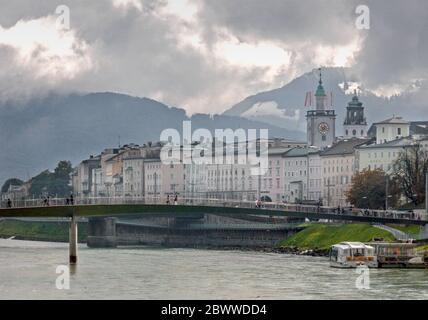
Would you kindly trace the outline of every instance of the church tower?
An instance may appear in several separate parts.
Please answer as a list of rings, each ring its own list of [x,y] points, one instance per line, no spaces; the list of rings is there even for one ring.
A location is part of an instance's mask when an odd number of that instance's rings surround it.
[[[364,116],[364,110],[363,103],[359,101],[356,90],[351,102],[348,103],[346,117],[344,123],[344,138],[361,137],[367,137],[367,122]]]
[[[307,137],[308,145],[317,147],[323,149],[333,144],[335,140],[335,125],[336,115],[334,110],[329,110],[327,104],[327,96],[323,86],[321,69],[319,69],[320,74],[319,83],[315,96],[316,100],[316,109],[308,111],[306,116],[307,120]]]

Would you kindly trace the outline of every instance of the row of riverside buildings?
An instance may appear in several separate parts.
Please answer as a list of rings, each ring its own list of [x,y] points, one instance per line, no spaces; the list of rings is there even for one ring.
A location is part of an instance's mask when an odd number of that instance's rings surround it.
[[[294,203],[322,203],[329,206],[348,206],[346,196],[354,174],[365,169],[381,169],[389,174],[399,154],[416,143],[428,150],[428,121],[409,122],[395,116],[374,124],[369,128],[365,117],[363,104],[356,94],[348,104],[343,128],[344,136],[336,137],[336,115],[334,110],[327,109],[327,98],[320,73],[319,85],[315,94],[316,108],[307,112],[307,142],[298,142],[280,138],[268,140],[268,168],[265,174],[256,176],[251,174],[251,165],[245,162],[235,161],[231,164],[196,164],[179,161],[168,163],[163,162],[160,155],[164,143],[137,145],[126,145],[118,148],[106,149],[100,154],[83,161],[77,166],[72,176],[73,193],[79,197],[125,197],[138,198],[149,197],[166,199],[168,195],[189,198],[253,201],[259,199],[266,201]]]

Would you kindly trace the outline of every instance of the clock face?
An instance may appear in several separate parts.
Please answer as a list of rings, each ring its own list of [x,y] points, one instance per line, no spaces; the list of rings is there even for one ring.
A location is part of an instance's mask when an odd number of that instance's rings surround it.
[[[323,122],[319,124],[319,128],[318,128],[320,133],[324,135],[330,130],[328,129],[330,129],[328,124],[324,122]]]

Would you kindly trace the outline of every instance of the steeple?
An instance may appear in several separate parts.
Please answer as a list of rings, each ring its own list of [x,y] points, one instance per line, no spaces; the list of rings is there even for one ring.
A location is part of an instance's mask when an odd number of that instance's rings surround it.
[[[327,96],[324,89],[322,79],[322,71],[320,67],[319,70],[319,84],[316,91],[315,95],[316,99],[316,109],[319,110],[325,110],[326,108],[326,104]]]

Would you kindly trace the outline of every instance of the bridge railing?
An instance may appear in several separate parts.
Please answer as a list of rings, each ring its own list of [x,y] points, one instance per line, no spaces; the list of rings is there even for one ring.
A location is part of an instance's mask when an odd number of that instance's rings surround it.
[[[18,200],[12,201],[11,206],[15,208],[20,208],[52,206],[79,205],[136,205],[140,204],[149,205],[175,205],[198,206],[238,208],[258,208],[261,210],[278,210],[291,212],[336,214],[339,217],[343,215],[348,215],[409,220],[428,220],[427,213],[421,213],[407,212],[392,210],[385,211],[381,210],[365,210],[353,208],[336,208],[321,206],[293,204],[274,202],[262,202],[260,207],[253,201],[207,198],[178,198],[176,202],[174,197],[169,197],[169,203],[165,197],[77,197],[72,200],[64,198],[34,199]],[[8,207],[8,203],[2,202],[2,208]]]

